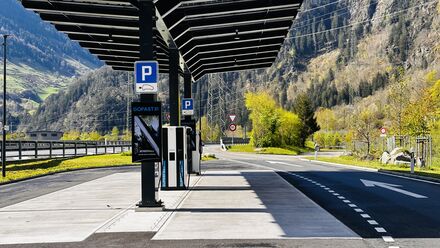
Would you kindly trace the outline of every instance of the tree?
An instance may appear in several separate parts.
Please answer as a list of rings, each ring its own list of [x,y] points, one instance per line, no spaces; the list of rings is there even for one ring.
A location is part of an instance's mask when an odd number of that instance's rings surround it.
[[[80,140],[84,140],[82,141],[86,140],[90,140],[90,134],[87,132],[83,132],[82,134],[81,132],[80,139]]]
[[[353,115],[353,127],[356,138],[361,141],[367,144],[366,156],[370,156],[371,146],[372,140],[374,136],[378,134],[378,130],[381,126],[381,123],[376,116],[376,112],[369,109],[365,109]]]
[[[403,125],[404,109],[408,106],[410,97],[410,91],[408,85],[408,81],[401,78],[402,71],[400,71],[398,75],[394,75],[392,79],[396,82],[390,86],[388,94],[388,109],[389,115],[393,125],[393,127],[397,132],[398,135],[402,135],[404,130],[403,129]]]
[[[317,122],[321,130],[326,131],[332,131],[336,130],[336,126],[337,122],[335,114],[331,109],[323,108],[319,108],[315,115]]]
[[[309,97],[306,93],[301,93],[303,94],[298,95],[294,103],[293,107],[293,111],[297,114],[301,121],[301,128],[302,128],[300,136],[301,146],[305,146],[306,139],[315,132],[319,130],[319,128],[315,117],[314,116],[314,111],[312,107],[312,102]]]
[[[253,145],[256,147],[276,147],[280,145],[280,140],[277,131],[280,124],[279,119],[279,111],[277,111],[277,106],[275,101],[266,93],[260,92],[262,93],[247,93],[245,96],[246,100],[245,102],[246,106],[250,112],[250,118],[252,122],[251,143]]]
[[[114,126],[111,131],[110,136],[109,134],[108,140],[115,141],[117,141],[119,138],[119,131],[118,127]]]
[[[204,115],[201,119],[202,128],[201,133],[201,139],[204,141],[219,141],[221,136],[221,130],[218,124],[213,126],[212,126],[209,124],[207,119]],[[197,127],[199,127],[199,123],[197,123]]]
[[[130,131],[126,129],[125,128],[122,139],[124,141],[131,141],[132,137],[132,135],[131,131]]]
[[[89,139],[93,141],[98,141],[103,139],[103,137],[98,133],[100,132],[94,131],[93,131],[89,133]]]
[[[281,139],[281,145],[284,146],[303,146],[300,142],[301,129],[302,129],[301,125],[301,121],[297,115],[295,114],[282,109],[279,109],[280,115],[280,121],[279,119],[280,124],[279,126],[278,133]]]
[[[73,130],[65,132],[64,133],[62,137],[61,140],[71,140],[69,141],[75,140],[79,140],[80,138],[80,132],[76,130]]]

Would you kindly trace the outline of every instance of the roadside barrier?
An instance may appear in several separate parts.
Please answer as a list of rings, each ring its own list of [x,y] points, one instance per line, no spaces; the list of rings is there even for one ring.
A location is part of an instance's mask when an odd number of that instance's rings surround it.
[[[131,150],[131,141],[6,141],[6,157],[7,161],[14,161],[47,158],[61,158],[92,155],[103,154],[112,154]],[[2,143],[0,140],[0,146]]]

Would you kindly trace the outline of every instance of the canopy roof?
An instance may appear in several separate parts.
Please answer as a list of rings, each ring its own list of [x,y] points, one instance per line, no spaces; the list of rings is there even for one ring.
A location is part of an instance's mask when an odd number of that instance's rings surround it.
[[[168,72],[168,47],[172,42],[179,50],[182,61],[182,70],[188,69],[196,80],[206,74],[211,73],[252,69],[270,67],[276,58],[303,0],[154,0],[158,19],[155,46],[161,72]],[[80,45],[88,50],[115,70],[133,70],[134,62],[140,58],[139,35],[139,17],[137,5],[138,0],[21,0],[23,6],[38,13],[43,20],[51,22],[58,30],[64,32],[73,40],[78,41]]]

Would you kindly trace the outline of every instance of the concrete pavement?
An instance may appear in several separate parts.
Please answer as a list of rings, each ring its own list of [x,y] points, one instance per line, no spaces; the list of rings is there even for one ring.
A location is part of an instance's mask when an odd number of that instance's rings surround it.
[[[198,184],[192,189],[188,197],[176,211],[168,223],[154,236],[153,240],[181,240],[188,239],[192,240],[205,239],[271,239],[294,238],[358,238],[358,236],[332,216],[306,197],[275,173],[267,170],[248,170],[244,171],[215,171],[205,173]]]

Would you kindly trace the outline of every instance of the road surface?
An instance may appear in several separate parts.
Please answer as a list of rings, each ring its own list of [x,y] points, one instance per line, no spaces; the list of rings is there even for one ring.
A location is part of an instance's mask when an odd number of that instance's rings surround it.
[[[244,165],[254,165],[277,171],[282,177],[345,224],[363,238],[381,238],[385,241],[397,240],[401,247],[440,247],[440,184],[390,175],[367,170],[360,170],[301,160],[297,158],[287,156],[263,155],[223,152],[216,147],[207,147],[207,152],[214,153],[222,160],[229,161]]]

